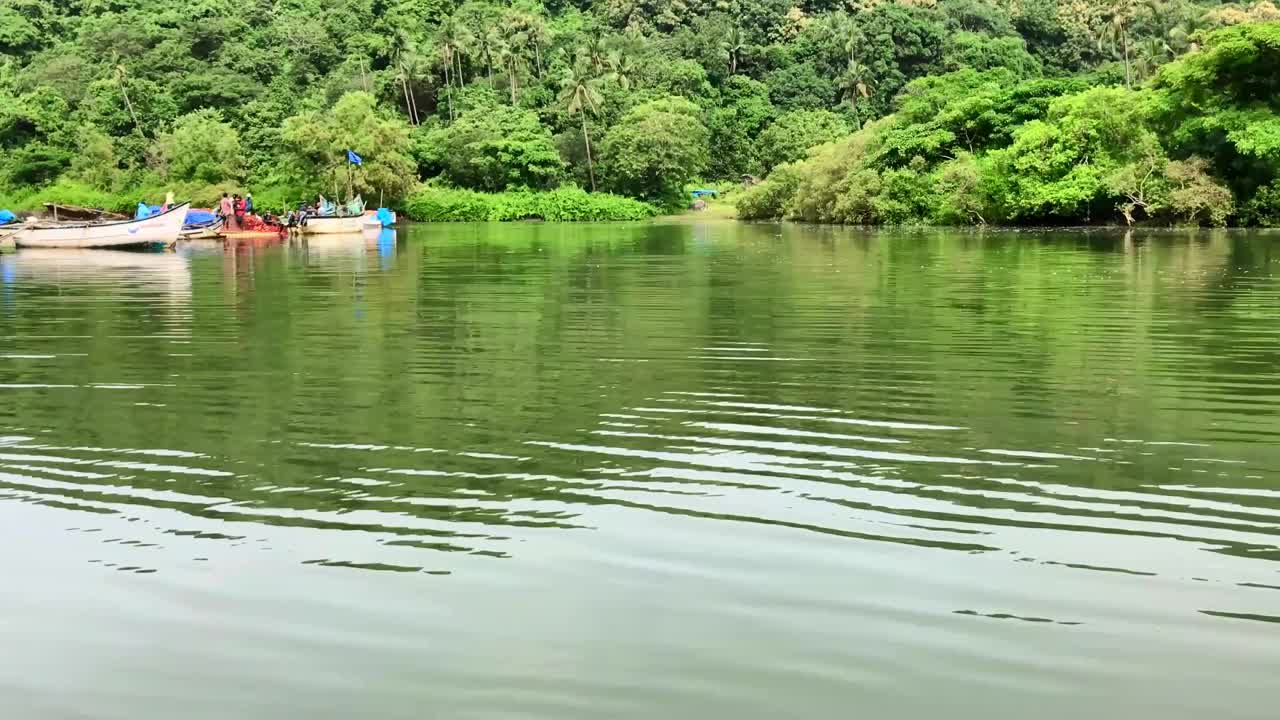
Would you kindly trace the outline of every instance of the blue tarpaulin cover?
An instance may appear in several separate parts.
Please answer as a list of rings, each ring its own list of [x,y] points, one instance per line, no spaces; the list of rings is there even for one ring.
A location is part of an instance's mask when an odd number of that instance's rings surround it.
[[[16,221],[16,215],[7,209],[5,210],[0,210],[0,225],[8,224]]]
[[[200,209],[189,209],[186,214],[184,221],[184,225],[191,226],[198,226],[210,224],[217,220],[217,215],[210,210]]]
[[[380,223],[384,227],[388,227],[394,224],[394,218],[390,210],[386,208],[381,208],[377,211],[376,216]]]

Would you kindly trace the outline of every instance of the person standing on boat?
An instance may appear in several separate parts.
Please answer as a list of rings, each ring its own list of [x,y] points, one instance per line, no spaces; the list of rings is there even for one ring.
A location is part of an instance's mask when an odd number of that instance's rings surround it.
[[[245,201],[240,195],[235,194],[233,198],[233,204],[236,222],[238,228],[242,228],[244,225],[245,213]]]
[[[244,206],[245,204],[245,215],[252,215],[254,212],[254,207],[252,195],[251,193],[247,193],[245,197]]]
[[[236,231],[240,228],[236,224],[234,210],[234,202],[224,191],[219,207],[219,212],[228,231]]]

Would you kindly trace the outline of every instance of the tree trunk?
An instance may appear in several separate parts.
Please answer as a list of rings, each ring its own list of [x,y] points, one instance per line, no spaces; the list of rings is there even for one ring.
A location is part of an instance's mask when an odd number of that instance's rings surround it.
[[[412,110],[412,120],[414,125],[420,124],[420,115],[416,101],[416,93],[411,86],[406,83],[408,89]]]
[[[542,66],[540,54],[540,43],[536,41],[533,43],[535,54],[535,58],[536,70],[538,78],[542,79]]]
[[[451,123],[454,119],[454,110],[452,100],[452,85],[450,81],[450,67],[452,64],[452,58],[447,58],[444,72],[446,83],[446,93],[449,115]]]
[[[145,136],[140,124],[124,83],[123,78],[118,77],[117,81],[122,93],[123,98],[132,119],[139,134]]]
[[[730,51],[730,74],[735,75],[737,71],[737,53],[734,51]]]
[[[587,122],[585,109],[581,110],[582,123],[582,127],[588,166],[592,192],[596,192],[597,189],[594,171],[590,140]]]
[[[851,106],[855,121],[855,130],[861,130],[861,121],[858,109],[855,94],[855,96],[851,97]]]
[[[406,112],[412,124],[417,124],[412,100],[410,94],[408,84],[402,69],[402,73],[400,78],[403,93],[406,104]]]
[[[1130,67],[1130,58],[1127,31],[1122,28],[1122,42],[1126,75],[1126,87],[1132,89],[1132,81]]]
[[[513,107],[517,105],[517,90],[516,65],[514,58],[511,62],[509,70],[510,90],[511,103]]]

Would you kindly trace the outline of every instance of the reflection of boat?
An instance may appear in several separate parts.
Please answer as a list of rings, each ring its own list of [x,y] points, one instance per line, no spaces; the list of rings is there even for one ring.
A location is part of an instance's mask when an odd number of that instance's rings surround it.
[[[94,224],[53,224],[29,223],[15,233],[14,240],[18,247],[53,248],[117,248],[172,244],[179,238],[189,203],[183,203],[172,208],[168,211],[139,220]]]
[[[161,291],[176,298],[190,299],[192,281],[187,258],[171,253],[147,253],[89,249],[58,250],[48,249],[21,249],[0,257],[4,278],[25,282],[66,286],[108,287],[113,289],[135,287]]]
[[[282,227],[275,230],[253,231],[229,231],[218,233],[224,239],[233,241],[246,240],[281,239],[287,237],[287,229]]]
[[[351,233],[326,235],[322,237],[307,237],[302,244],[308,255],[320,257],[333,256],[358,256],[365,253],[365,237],[361,232]]]
[[[84,222],[99,221],[115,221],[128,220],[128,217],[122,214],[111,212],[101,209],[51,203],[44,203],[45,210],[50,213],[55,221],[80,221]]]

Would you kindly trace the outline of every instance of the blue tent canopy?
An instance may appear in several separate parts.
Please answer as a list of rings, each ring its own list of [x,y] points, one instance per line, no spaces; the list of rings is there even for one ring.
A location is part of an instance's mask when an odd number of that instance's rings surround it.
[[[700,198],[707,196],[718,197],[719,193],[717,190],[711,189],[698,189],[692,191],[691,194],[694,198]]]

